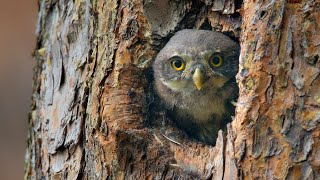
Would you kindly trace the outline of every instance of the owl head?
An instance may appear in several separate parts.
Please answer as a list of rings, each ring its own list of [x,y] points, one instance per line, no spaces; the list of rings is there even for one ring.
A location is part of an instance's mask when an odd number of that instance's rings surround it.
[[[185,29],[176,33],[159,53],[156,58],[153,67],[156,79],[162,83],[167,88],[175,92],[196,93],[201,94],[201,91],[206,92],[208,91],[213,92],[224,86],[231,78],[234,78],[238,70],[238,60],[240,48],[238,44],[222,33],[205,30],[197,30]]]

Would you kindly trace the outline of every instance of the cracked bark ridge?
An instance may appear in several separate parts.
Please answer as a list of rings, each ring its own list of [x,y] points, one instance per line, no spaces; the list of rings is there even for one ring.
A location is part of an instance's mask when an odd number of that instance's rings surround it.
[[[237,137],[235,141],[235,149],[241,149],[242,143],[245,139],[247,151],[244,155],[237,154],[235,158],[242,159],[239,163],[243,176],[251,178],[276,179],[308,178],[315,179],[319,178],[319,161],[315,160],[319,155],[319,99],[320,65],[318,61],[319,47],[315,42],[319,42],[319,29],[316,25],[320,18],[318,1],[253,1],[244,3],[241,13],[243,20],[242,28],[241,45],[240,72],[237,76],[240,88],[236,119],[233,123]],[[243,123],[244,126],[235,126]]]

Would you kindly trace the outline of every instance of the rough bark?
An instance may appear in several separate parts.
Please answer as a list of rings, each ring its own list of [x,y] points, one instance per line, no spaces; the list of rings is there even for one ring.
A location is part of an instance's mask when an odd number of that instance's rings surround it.
[[[246,150],[239,164],[239,168],[244,177],[271,179],[320,179],[319,159],[320,151],[319,136],[320,108],[319,104],[320,82],[320,64],[318,59],[320,50],[319,22],[320,18],[319,10],[320,6],[319,1],[282,1],[249,1],[244,4],[242,11],[243,25],[242,23],[240,70],[238,77],[240,89],[240,96],[238,100],[237,116],[232,128],[237,136],[234,143],[235,150],[241,149],[244,143]]]
[[[170,179],[174,178],[223,179],[266,179],[319,178],[320,168],[320,144],[319,140],[320,102],[319,32],[320,6],[318,1],[243,1],[225,0],[142,1],[104,0],[91,1],[87,0],[66,1],[42,0],[39,4],[39,20],[37,26],[38,42],[35,53],[37,64],[35,68],[33,102],[29,120],[29,134],[26,158],[26,179],[107,179]],[[152,81],[150,66],[157,52],[176,31],[184,28],[212,29],[226,33],[235,39],[240,38],[241,50],[239,73],[237,77],[240,89],[240,95],[237,105],[235,120],[228,126],[226,132],[219,131],[216,147],[208,146],[187,139],[173,126],[163,110],[156,106],[153,100]]]

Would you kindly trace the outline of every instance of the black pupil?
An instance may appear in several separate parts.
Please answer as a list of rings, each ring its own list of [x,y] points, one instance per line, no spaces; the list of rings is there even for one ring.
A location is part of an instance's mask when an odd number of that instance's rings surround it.
[[[212,60],[212,63],[216,65],[220,63],[220,59],[216,56],[214,56]]]
[[[179,60],[175,60],[173,63],[176,68],[180,68],[182,66],[182,62]]]

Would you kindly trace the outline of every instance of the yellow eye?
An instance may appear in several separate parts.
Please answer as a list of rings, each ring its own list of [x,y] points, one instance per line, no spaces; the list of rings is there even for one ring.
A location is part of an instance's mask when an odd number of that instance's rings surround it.
[[[211,56],[209,60],[210,64],[215,67],[217,67],[221,66],[221,65],[223,61],[221,56],[216,54],[215,54]]]
[[[175,70],[180,71],[184,69],[184,65],[185,66],[183,61],[179,58],[175,58],[171,61],[171,65]]]

